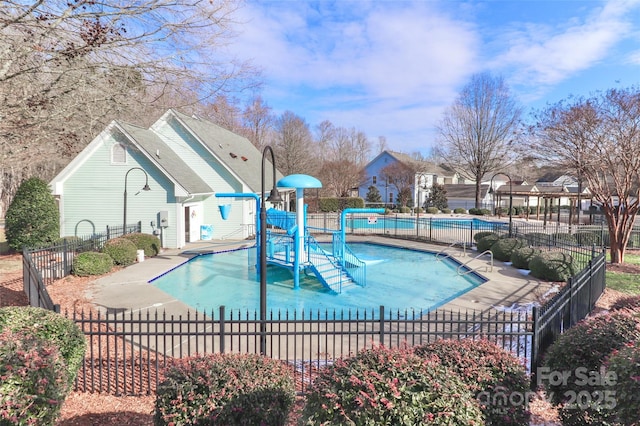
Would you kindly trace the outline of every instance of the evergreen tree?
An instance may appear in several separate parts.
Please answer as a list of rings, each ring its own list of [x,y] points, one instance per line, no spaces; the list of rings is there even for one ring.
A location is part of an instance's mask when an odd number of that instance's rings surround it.
[[[427,202],[428,206],[433,206],[441,210],[448,208],[448,202],[446,194],[446,190],[442,184],[434,183],[431,189]]]
[[[373,203],[382,203],[382,200],[381,195],[377,187],[373,185],[372,185],[368,187],[368,192],[367,192],[365,200],[368,202]]]
[[[59,218],[59,212],[55,200],[48,187],[47,183],[36,177],[25,180],[19,187],[6,213],[5,234],[10,247],[14,250],[21,250],[23,246],[34,247],[54,241],[60,237]]]

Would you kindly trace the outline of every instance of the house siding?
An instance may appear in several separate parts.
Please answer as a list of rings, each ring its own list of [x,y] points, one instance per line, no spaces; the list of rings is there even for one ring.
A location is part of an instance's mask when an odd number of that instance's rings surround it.
[[[148,172],[150,191],[140,191],[146,181],[143,171],[132,170],[127,177],[127,222],[131,224],[142,221],[142,232],[152,233],[151,221],[157,224],[158,210],[169,210],[174,198],[163,189],[173,185],[141,154],[123,140],[111,136],[105,138],[92,155],[75,170],[64,183],[64,191],[61,197],[61,235],[66,236],[82,236],[104,231],[107,226],[116,226],[121,224],[124,212],[125,175],[134,167],[140,167]],[[122,143],[127,146],[126,163],[118,164],[111,163],[111,148],[116,143]],[[115,224],[113,220],[114,217],[121,218]]]
[[[218,193],[239,193],[244,192],[243,186],[235,176],[231,173],[198,141],[175,120],[171,120],[170,122],[156,128],[157,132],[172,150],[177,154],[188,164]],[[216,239],[231,238],[247,238],[250,234],[248,225],[255,224],[255,200],[209,197],[202,201],[202,225],[213,225],[212,237]],[[232,204],[231,213],[227,220],[223,220],[219,211],[219,205]]]

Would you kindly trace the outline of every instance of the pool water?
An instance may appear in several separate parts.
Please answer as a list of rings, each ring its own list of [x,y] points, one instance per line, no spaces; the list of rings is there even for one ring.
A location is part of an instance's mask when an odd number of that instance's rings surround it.
[[[366,217],[359,217],[347,218],[346,225],[348,229],[415,229],[415,221],[418,220],[421,228],[443,229],[471,229],[481,231],[493,231],[505,227],[507,223],[488,221],[476,218],[455,218],[451,219],[426,217],[400,217],[402,218],[372,216],[372,218]]]
[[[377,310],[381,304],[390,309],[412,309],[423,311],[435,308],[483,283],[485,279],[473,273],[462,276],[457,273],[458,264],[450,260],[435,261],[435,253],[364,243],[348,244],[358,257],[367,263],[367,287],[352,286],[336,294],[327,289],[313,276],[300,275],[300,289],[293,290],[292,271],[281,267],[269,265],[267,269],[267,311],[302,311],[306,312],[320,310]],[[259,278],[255,266],[256,261],[255,248],[198,256],[167,273],[152,280],[151,284],[197,310],[209,311],[223,305],[229,310],[259,310]]]

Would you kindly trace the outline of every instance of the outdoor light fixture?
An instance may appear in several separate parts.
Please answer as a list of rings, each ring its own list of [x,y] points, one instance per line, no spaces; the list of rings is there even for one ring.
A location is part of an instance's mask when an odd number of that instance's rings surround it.
[[[264,194],[265,194],[265,161],[267,152],[269,152],[271,157],[273,182],[271,191],[269,196],[266,200],[274,203],[283,201],[276,188],[276,176],[275,157],[271,147],[268,145],[264,147],[262,155],[261,182],[261,199],[260,216],[260,245],[259,249],[260,253],[260,351],[261,355],[266,355],[266,322],[267,298],[266,285],[267,281],[266,252],[266,210]]]
[[[507,174],[503,172],[498,172],[492,176],[490,183],[490,191],[493,191],[493,179],[497,176],[502,174],[509,179],[509,213],[508,211],[509,219],[509,237],[513,237],[512,230],[512,203],[513,199],[512,192],[512,181],[511,177]],[[495,213],[495,199],[494,201],[494,215]]]
[[[143,169],[139,167],[133,167],[126,172],[125,177],[124,189],[123,218],[123,232],[122,230],[123,235],[126,234],[127,218],[127,181],[128,175],[131,171],[136,170],[141,170],[145,175],[145,180],[146,178],[145,184],[142,190],[146,191],[150,191],[151,189],[148,184],[148,176],[147,172]]]

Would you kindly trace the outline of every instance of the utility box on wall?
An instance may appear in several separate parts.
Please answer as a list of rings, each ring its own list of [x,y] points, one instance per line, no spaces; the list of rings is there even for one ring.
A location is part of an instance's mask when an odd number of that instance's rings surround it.
[[[158,226],[161,228],[165,228],[169,226],[169,224],[168,211],[159,211],[158,216]]]

